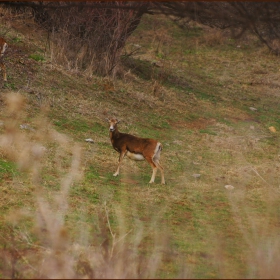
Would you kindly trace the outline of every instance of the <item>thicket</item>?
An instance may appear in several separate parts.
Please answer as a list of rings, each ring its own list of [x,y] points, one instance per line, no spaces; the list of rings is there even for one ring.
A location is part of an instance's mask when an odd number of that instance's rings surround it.
[[[65,1],[51,2],[41,1],[17,2],[7,1],[0,4],[12,7],[14,11],[18,12],[27,8],[30,9],[37,23],[48,30],[51,55],[53,62],[64,66],[68,69],[82,71],[90,75],[95,74],[114,77],[120,72],[120,56],[127,40],[139,24],[143,15],[147,13],[156,15],[164,14],[183,28],[188,28],[189,21],[195,21],[205,25],[222,29],[230,28],[234,37],[240,37],[247,31],[256,35],[274,54],[279,55],[280,51],[280,4],[276,2],[193,2],[138,2],[118,1],[106,2],[102,1],[86,2],[71,2]]]
[[[129,9],[132,3],[126,2],[115,2],[116,6],[121,5],[128,9],[114,8],[116,9],[102,8],[98,8],[87,6],[86,4],[72,7],[56,9],[47,9],[44,7],[34,7],[33,12],[35,20],[49,31],[49,34],[52,57],[57,64],[61,64],[70,69],[84,70],[90,75],[93,73],[104,76],[110,76],[115,77],[118,71],[121,53],[126,41],[138,25],[145,10],[141,3],[133,3],[134,9]]]

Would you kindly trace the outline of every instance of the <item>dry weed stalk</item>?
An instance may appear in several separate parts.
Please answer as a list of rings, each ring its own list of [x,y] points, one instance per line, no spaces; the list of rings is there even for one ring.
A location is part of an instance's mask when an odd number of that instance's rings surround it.
[[[17,163],[19,170],[29,175],[29,179],[25,183],[32,186],[33,190],[34,202],[33,210],[11,209],[6,221],[11,234],[0,235],[2,241],[9,248],[2,260],[7,264],[6,269],[2,272],[5,277],[36,278],[135,278],[143,277],[148,278],[155,277],[161,262],[162,251],[166,243],[163,239],[156,235],[154,249],[151,256],[144,257],[139,254],[139,246],[142,241],[144,231],[141,224],[134,228],[126,229],[126,222],[120,206],[112,206],[118,221],[118,234],[115,233],[110,222],[109,208],[105,203],[105,209],[99,208],[97,213],[101,235],[95,231],[92,237],[84,234],[89,239],[79,242],[71,235],[71,231],[64,218],[69,214],[69,192],[72,185],[83,178],[81,171],[82,155],[81,148],[78,144],[73,145],[70,139],[54,130],[42,113],[33,124],[37,126],[31,130],[22,130],[18,127],[26,120],[25,105],[26,101],[22,95],[11,92],[5,96],[6,107],[4,123],[5,130],[0,139],[0,149],[7,158]],[[42,181],[43,171],[49,163],[51,154],[53,157],[52,162],[60,175],[60,187],[58,191],[53,191],[43,186]],[[21,227],[21,223],[27,216],[33,220],[32,228]],[[62,162],[65,158],[70,159],[70,164],[63,168]]]
[[[80,177],[80,149],[77,145],[72,149],[73,157],[72,164],[68,173],[61,181],[61,190],[56,199],[56,205],[57,211],[50,210],[54,207],[44,199],[45,194],[42,185],[42,175],[41,168],[45,161],[45,157],[47,141],[52,141],[58,144],[60,150],[64,150],[64,152],[68,149],[70,144],[68,139],[64,136],[51,129],[47,129],[43,126],[47,123],[42,120],[38,123],[38,127],[29,131],[20,131],[20,124],[25,120],[26,116],[24,111],[25,101],[22,95],[13,93],[8,93],[6,97],[7,110],[6,115],[6,120],[4,120],[5,132],[0,139],[0,146],[3,153],[11,160],[17,163],[19,170],[29,173],[31,178],[30,182],[35,188],[35,194],[38,212],[37,221],[40,230],[47,233],[39,236],[43,238],[42,242],[45,248],[43,256],[41,260],[42,264],[38,267],[39,277],[56,278],[70,278],[74,277],[73,269],[71,264],[72,260],[71,256],[66,253],[68,244],[67,233],[64,227],[64,217],[67,210],[67,198],[70,186]]]
[[[271,227],[269,209],[265,220],[261,218],[257,215],[253,215],[247,208],[243,193],[237,193],[235,194],[230,194],[229,199],[234,219],[238,227],[242,234],[247,246],[247,251],[244,256],[244,260],[246,263],[248,278],[263,279],[278,279],[280,274],[279,264],[280,258],[279,260],[280,245],[278,236],[279,234],[277,228]]]

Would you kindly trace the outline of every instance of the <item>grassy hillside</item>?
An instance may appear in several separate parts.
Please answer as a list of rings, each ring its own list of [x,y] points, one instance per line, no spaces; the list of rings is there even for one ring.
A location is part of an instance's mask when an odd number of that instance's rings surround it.
[[[123,58],[123,78],[115,81],[60,68],[52,58],[45,34],[31,21],[27,22],[19,18],[1,22],[1,30],[9,44],[6,60],[8,83],[0,79],[1,94],[0,125],[0,192],[0,278],[59,278],[83,277],[160,278],[278,278],[280,274],[278,266],[280,249],[279,244],[280,185],[279,98],[280,77],[279,58],[272,55],[254,37],[247,35],[238,41],[230,38],[229,34],[193,24],[185,32],[164,18],[146,16],[126,45]],[[120,118],[119,130],[143,137],[157,138],[163,145],[162,164],[165,169],[166,185],[161,185],[159,171],[154,184],[148,185],[152,172],[147,162],[135,162],[125,159],[119,178],[112,177],[117,167],[118,155],[111,146],[106,118],[113,116]],[[86,138],[92,138],[95,143],[85,142]]]

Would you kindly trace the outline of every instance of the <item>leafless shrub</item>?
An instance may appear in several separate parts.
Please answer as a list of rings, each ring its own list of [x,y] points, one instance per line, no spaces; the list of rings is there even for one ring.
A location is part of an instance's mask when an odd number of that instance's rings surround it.
[[[280,7],[279,3],[275,2],[260,2],[256,3],[248,2],[220,2],[216,1],[210,2],[201,1],[197,2],[168,2],[162,5],[159,3],[155,3],[159,11],[164,14],[171,16],[174,21],[184,28],[189,21],[192,20],[201,24],[222,29],[230,29],[233,37],[238,39],[248,31],[257,36],[259,40],[263,43],[275,54],[279,55],[279,48],[273,44],[275,39],[279,39],[280,35],[279,21]]]
[[[271,48],[277,52],[278,53],[280,53],[280,38],[274,38],[276,39],[271,39],[270,44]]]
[[[208,30],[208,32],[204,34],[202,40],[201,40],[203,44],[205,44],[207,46],[212,46],[219,45],[223,44],[226,40],[226,38],[222,31],[218,29],[214,29],[212,30]]]
[[[89,76],[94,74],[116,77],[120,68],[120,56],[128,38],[137,27],[144,13],[156,14],[163,14],[168,16],[180,26],[186,28],[190,21],[221,29],[230,29],[233,37],[239,38],[248,31],[254,34],[275,54],[279,54],[279,47],[277,41],[280,36],[278,20],[280,11],[280,4],[272,2],[260,2],[256,3],[244,2],[207,2],[203,1],[197,2],[130,2],[124,1],[106,2],[98,1],[93,3],[87,2],[39,2],[35,1],[27,2],[6,2],[2,5],[9,5],[22,12],[26,6],[32,9],[35,21],[48,30],[49,34],[51,58],[53,62],[64,65],[68,70],[83,71]],[[215,40],[222,43],[222,37],[217,33],[213,34],[204,40],[212,45]],[[170,38],[165,38],[158,33],[159,37],[157,51],[160,56],[160,47]]]
[[[37,22],[49,30],[50,46],[51,55],[53,62],[64,65],[70,70],[80,70],[84,71],[89,75],[95,73],[103,76],[106,75],[115,77],[118,71],[118,66],[120,59],[120,55],[127,39],[135,29],[139,23],[141,17],[145,10],[146,4],[117,1],[114,9],[106,8],[93,8],[85,4],[78,7],[71,7],[67,9],[50,9],[46,6],[38,7],[34,7],[34,17]],[[118,9],[118,5],[124,6],[128,9]]]

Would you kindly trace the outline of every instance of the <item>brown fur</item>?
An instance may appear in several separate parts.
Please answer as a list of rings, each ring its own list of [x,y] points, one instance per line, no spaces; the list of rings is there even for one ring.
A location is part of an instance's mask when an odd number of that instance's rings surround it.
[[[128,134],[119,132],[117,125],[120,122],[116,119],[112,118],[113,119],[108,119],[110,126],[110,138],[113,148],[120,153],[119,160],[118,168],[114,176],[116,176],[119,174],[119,170],[122,160],[127,153],[137,154],[138,155],[142,155],[145,160],[150,164],[153,170],[152,179],[151,177],[150,183],[153,183],[154,181],[157,169],[159,168],[161,172],[161,183],[165,184],[163,169],[159,162],[160,152],[162,149],[162,144],[156,140],[148,138],[141,138]]]
[[[5,43],[7,44],[7,42],[2,38],[0,38],[0,66],[3,73],[3,77],[4,81],[7,81],[7,77],[5,64],[4,63],[3,58],[5,51],[4,47]],[[6,46],[7,49],[7,45]]]

